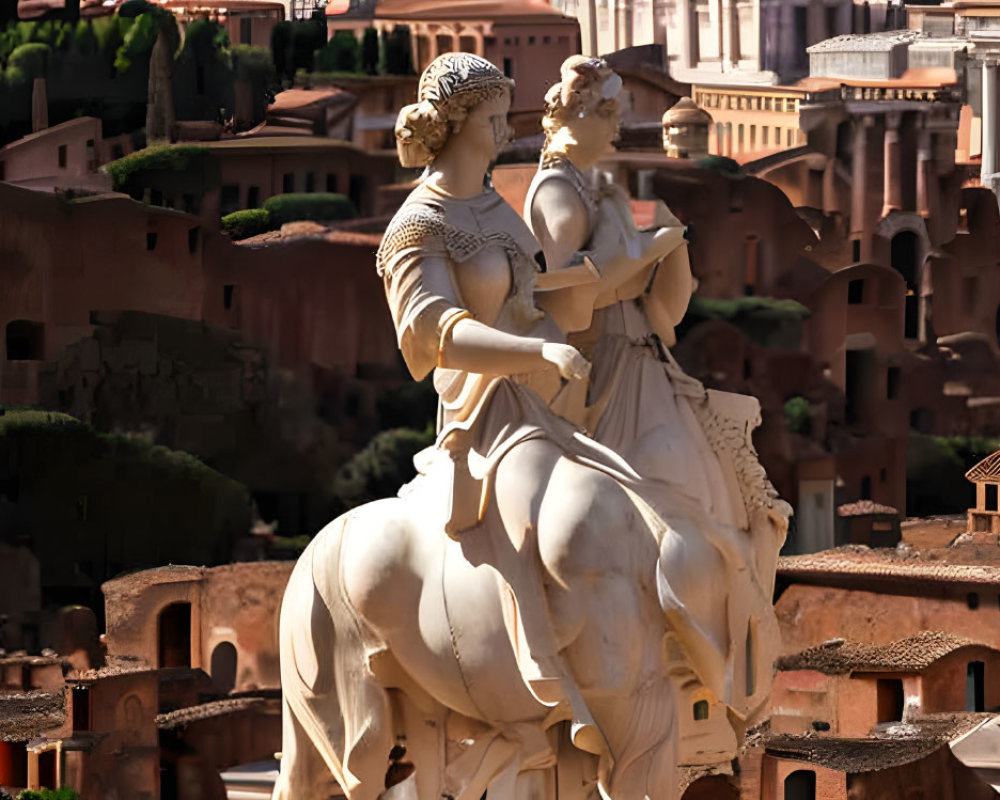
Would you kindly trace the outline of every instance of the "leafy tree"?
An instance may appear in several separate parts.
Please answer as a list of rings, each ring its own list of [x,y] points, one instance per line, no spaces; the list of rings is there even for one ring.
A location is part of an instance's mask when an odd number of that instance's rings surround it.
[[[410,28],[404,25],[396,25],[388,35],[383,29],[381,55],[380,72],[387,74],[402,75],[413,74],[413,60]]]
[[[907,452],[907,506],[906,513],[910,516],[929,516],[937,514],[961,513],[975,503],[975,486],[964,478],[966,472],[977,463],[1000,448],[1000,440],[979,438],[928,436],[911,431]]]
[[[249,82],[254,100],[253,119],[255,123],[264,119],[267,107],[273,102],[276,94],[280,89],[271,53],[269,48],[244,45],[238,45],[232,48],[232,61],[236,80]]]
[[[378,33],[375,28],[369,27],[364,32],[361,48],[361,70],[368,74],[376,74],[379,67],[380,46]]]
[[[116,68],[121,68],[123,50],[126,60],[145,52],[145,46],[149,45],[149,75],[146,123],[146,137],[148,143],[169,139],[174,120],[173,73],[173,59],[180,38],[176,20],[172,12],[143,0],[128,0],[118,11],[119,18],[136,17],[136,23],[131,27],[139,27],[139,32],[132,37],[127,36],[116,58]]]
[[[388,430],[377,434],[368,445],[343,466],[335,478],[333,492],[335,498],[346,509],[374,500],[395,495],[401,486],[413,478],[416,472],[413,463],[413,456],[434,442],[435,436],[432,427],[421,431],[404,428]]]
[[[338,31],[317,54],[315,66],[319,70],[325,72],[357,72],[359,65],[359,44],[352,31]]]
[[[808,400],[800,395],[789,399],[784,405],[784,411],[787,429],[791,432],[803,435],[809,435],[811,427],[811,423],[810,416],[811,406]]]
[[[272,31],[271,44],[273,62],[279,79],[283,81],[292,81],[297,70],[303,69],[309,72],[313,71],[316,51],[324,47],[326,42],[326,30],[322,20],[281,21]]]

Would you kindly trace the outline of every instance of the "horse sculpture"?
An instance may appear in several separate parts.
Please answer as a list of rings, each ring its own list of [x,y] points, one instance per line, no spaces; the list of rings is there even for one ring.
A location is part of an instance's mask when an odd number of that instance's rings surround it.
[[[397,133],[403,165],[429,168],[388,228],[378,258],[403,355],[416,379],[433,369],[441,403],[438,442],[417,457],[418,477],[393,497],[348,511],[318,534],[299,559],[285,592],[280,621],[283,734],[281,769],[273,800],[326,797],[340,789],[352,800],[370,800],[389,790],[426,800],[551,799],[674,800],[682,738],[678,697],[693,680],[739,723],[748,722],[767,696],[775,628],[770,609],[770,579],[787,514],[757,463],[751,440],[757,405],[706,392],[690,404],[736,488],[749,523],[744,531],[722,524],[683,488],[643,476],[619,453],[587,435],[582,424],[589,364],[533,300],[540,264],[539,245],[520,218],[481,180],[507,135],[510,82],[488,62],[468,54],[446,54],[433,61],[421,77],[418,103],[401,111]],[[657,265],[679,246],[666,227],[622,246],[606,235],[584,263],[565,272],[613,293],[623,277]]]

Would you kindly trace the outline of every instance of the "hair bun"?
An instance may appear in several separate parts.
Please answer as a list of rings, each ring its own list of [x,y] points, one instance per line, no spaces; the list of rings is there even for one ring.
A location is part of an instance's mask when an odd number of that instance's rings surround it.
[[[395,136],[399,161],[403,167],[416,168],[427,166],[433,159],[433,152],[427,140],[429,127],[433,127],[434,121],[428,117],[437,116],[434,107],[425,102],[404,106],[399,112],[395,128]]]

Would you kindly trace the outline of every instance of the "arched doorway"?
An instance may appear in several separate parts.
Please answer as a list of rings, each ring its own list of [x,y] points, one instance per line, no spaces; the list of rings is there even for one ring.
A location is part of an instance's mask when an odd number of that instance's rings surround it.
[[[191,667],[191,604],[187,602],[179,602],[168,605],[160,612],[158,620],[158,668]]]
[[[210,672],[212,680],[213,691],[219,694],[229,694],[235,686],[237,670],[237,651],[234,645],[227,640],[217,645],[212,652],[210,664]]]
[[[739,800],[739,791],[733,787],[725,776],[716,775],[700,778],[688,787],[682,796],[682,800]]]
[[[797,770],[786,777],[784,784],[784,800],[816,800],[816,777],[815,772],[808,770]]]
[[[896,234],[891,241],[891,265],[904,279],[906,286],[904,334],[906,338],[919,338],[919,305],[920,301],[918,280],[919,268],[918,263],[920,248],[920,239],[914,231],[905,230]]]

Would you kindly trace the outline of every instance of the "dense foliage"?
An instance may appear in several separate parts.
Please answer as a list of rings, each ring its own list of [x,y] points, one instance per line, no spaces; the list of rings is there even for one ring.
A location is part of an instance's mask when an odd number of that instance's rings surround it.
[[[797,348],[801,339],[803,321],[810,313],[806,307],[794,300],[754,296],[742,297],[731,300],[716,299],[693,295],[686,314],[678,331],[678,339],[700,322],[713,319],[727,321],[739,329],[756,345],[768,347]]]
[[[75,21],[50,20],[10,22],[0,32],[0,145],[31,132],[32,87],[34,78],[45,77],[50,124],[57,124],[86,114],[102,119],[106,137],[141,130],[146,122],[151,57],[158,37],[165,37],[167,62],[173,59],[171,79],[175,118],[224,121],[233,116],[235,101],[234,81],[238,76],[251,82],[255,122],[260,122],[277,86],[270,52],[265,48],[231,48],[225,29],[209,20],[196,20],[188,26],[182,48],[174,15],[158,6],[141,0],[129,0],[113,15]]]
[[[270,213],[264,209],[246,209],[234,212],[222,217],[221,222],[222,231],[234,240],[245,239],[273,229]]]
[[[938,514],[962,513],[975,504],[975,486],[964,477],[966,472],[983,459],[1000,449],[1000,439],[932,436],[911,432],[907,452],[907,516],[928,516]]]
[[[53,553],[46,566],[48,584],[79,587],[79,594],[66,601],[89,603],[99,598],[99,583],[125,570],[146,568],[168,563],[216,564],[230,560],[235,542],[249,531],[251,506],[247,488],[212,469],[192,455],[150,443],[144,439],[117,434],[101,434],[87,424],[67,415],[33,410],[1,410],[0,425],[0,495],[0,536],[30,541],[33,551]]]
[[[211,153],[207,147],[191,145],[159,145],[137,151],[106,165],[103,169],[111,176],[113,186],[116,191],[132,193],[144,173],[161,171],[184,172],[200,169]]]
[[[276,228],[287,222],[304,220],[321,221],[348,220],[357,217],[357,211],[349,199],[342,194],[326,193],[290,194],[272,196],[263,203],[263,207],[270,215],[272,226]]]
[[[337,474],[334,485],[334,496],[344,508],[348,509],[369,501],[394,496],[402,485],[412,479],[417,474],[412,459],[418,452],[431,445],[435,439],[433,428],[429,426],[421,431],[405,428],[386,430],[376,435],[367,446],[346,463]]]
[[[808,436],[811,431],[811,421],[810,417],[811,405],[805,397],[797,396],[789,399],[784,405],[784,413],[788,430],[793,433]]]

